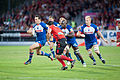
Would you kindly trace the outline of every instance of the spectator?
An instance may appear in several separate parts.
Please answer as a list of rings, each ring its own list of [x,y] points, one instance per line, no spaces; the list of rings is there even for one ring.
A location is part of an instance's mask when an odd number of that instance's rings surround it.
[[[73,29],[74,29],[78,28],[76,26],[76,21],[75,23],[74,18],[72,18],[71,25]]]
[[[48,16],[51,15],[55,17],[56,21],[62,16],[66,17],[68,20],[69,21],[73,18],[75,18],[79,13],[83,13],[81,14],[84,15],[84,13],[91,12],[96,12],[98,15],[92,20],[98,25],[105,25],[105,29],[111,29],[111,23],[115,24],[114,23],[114,19],[116,18],[120,18],[120,1],[118,0],[32,0],[32,4],[30,4],[30,1],[26,0],[25,1],[25,2],[16,8],[11,10],[11,12],[7,11],[7,13],[5,13],[1,16],[0,17],[0,26],[5,26],[1,29],[5,30],[10,29],[8,30],[13,30],[12,26],[17,27],[13,29],[15,30],[27,30],[28,27],[26,27],[23,25],[29,26],[30,24],[34,23],[34,19],[33,19],[35,14],[38,14],[42,16],[44,21],[46,22],[48,20]],[[74,22],[72,24],[74,28],[75,30],[76,28]],[[18,29],[18,26],[22,26],[24,28],[20,29],[20,28]],[[78,24],[82,24],[84,23],[80,23]],[[83,19],[79,19],[81,20]],[[82,21],[78,21],[80,22]],[[22,24],[24,23],[24,25]],[[110,24],[110,28],[109,26]],[[12,25],[9,25],[10,24]]]

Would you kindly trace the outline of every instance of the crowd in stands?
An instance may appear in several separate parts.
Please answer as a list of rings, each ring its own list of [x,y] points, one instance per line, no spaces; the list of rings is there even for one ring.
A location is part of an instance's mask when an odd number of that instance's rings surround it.
[[[115,20],[116,18],[120,18],[120,0],[34,0],[30,3],[27,3],[28,0],[26,0],[24,4],[21,4],[23,5],[19,7],[11,10],[12,11],[7,11],[7,12],[2,14],[0,17],[0,30],[6,30],[21,31],[28,30],[32,23],[33,25],[34,21],[34,15],[36,15],[37,14],[42,16],[42,20],[45,22],[47,22],[48,18],[50,15],[54,16],[56,21],[62,16],[66,18],[70,21],[76,17],[79,15],[77,14],[82,14],[83,19],[84,17],[84,13],[89,12],[94,12],[98,14],[94,17],[92,17],[92,19],[93,23],[100,27],[100,29],[110,29],[114,30],[115,28]],[[82,24],[84,23],[80,23],[78,24]],[[73,28],[76,29],[78,28]]]

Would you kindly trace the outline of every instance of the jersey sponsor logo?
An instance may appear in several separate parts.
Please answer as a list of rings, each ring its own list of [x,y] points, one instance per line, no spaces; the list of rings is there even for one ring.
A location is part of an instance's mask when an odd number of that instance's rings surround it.
[[[36,30],[36,32],[43,32],[43,30]]]
[[[36,25],[34,28],[36,32],[43,32],[43,27],[40,25]]]
[[[85,27],[84,29],[84,33],[87,34],[91,34],[95,33],[95,29],[92,27]]]

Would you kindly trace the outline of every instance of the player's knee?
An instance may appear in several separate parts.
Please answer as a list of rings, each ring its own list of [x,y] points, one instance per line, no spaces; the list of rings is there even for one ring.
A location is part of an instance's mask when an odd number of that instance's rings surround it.
[[[88,50],[89,56],[93,55],[92,54],[92,51],[90,50]]]
[[[94,48],[95,53],[99,53],[99,48],[100,47],[96,46]]]
[[[41,51],[37,51],[37,53],[36,51],[37,55],[41,55]]]
[[[31,46],[29,49],[30,51],[34,49],[32,48]]]
[[[91,55],[93,54],[89,54],[89,57],[93,56]]]
[[[75,52],[77,54],[79,54],[79,49],[76,49]]]
[[[50,46],[50,49],[53,49],[53,46]]]

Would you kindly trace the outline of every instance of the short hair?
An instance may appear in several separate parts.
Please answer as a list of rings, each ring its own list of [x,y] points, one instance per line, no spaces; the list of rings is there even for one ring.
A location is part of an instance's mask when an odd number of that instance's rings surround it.
[[[49,18],[53,18],[54,20],[54,16],[49,16]]]
[[[49,25],[53,25],[53,21],[49,21],[48,20],[47,25],[51,26]]]
[[[43,18],[39,15],[36,15],[34,16],[39,18],[37,19],[41,19]]]
[[[85,16],[85,18],[90,18],[91,20],[91,17],[89,16]]]

